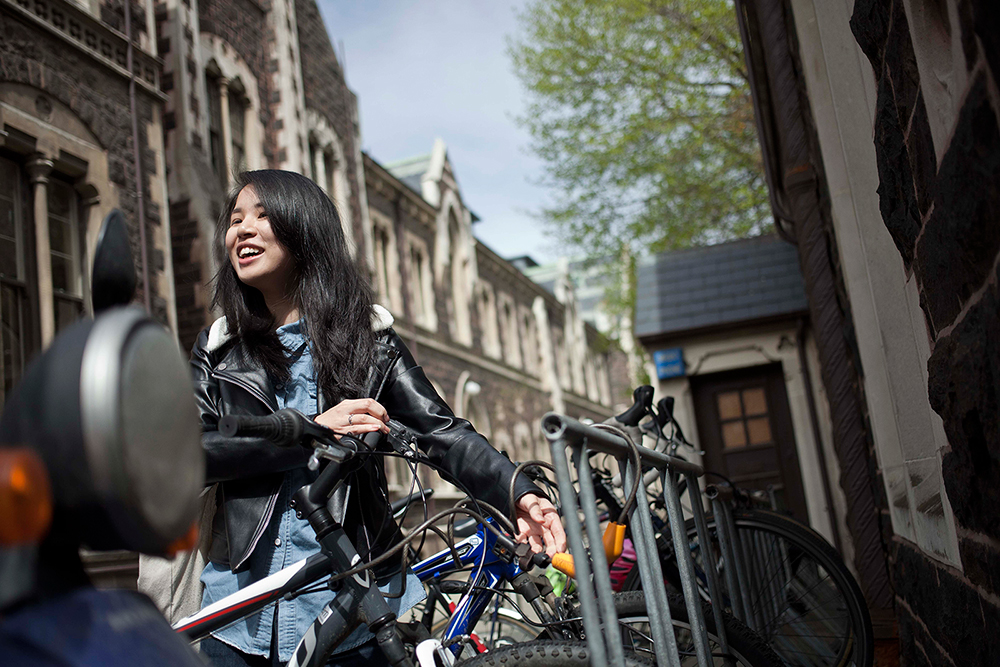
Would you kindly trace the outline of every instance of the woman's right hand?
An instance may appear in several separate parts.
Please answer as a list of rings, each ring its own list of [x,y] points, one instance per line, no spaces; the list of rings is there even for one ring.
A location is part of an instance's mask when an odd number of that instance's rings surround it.
[[[331,429],[339,434],[362,435],[376,430],[387,434],[389,417],[384,407],[372,398],[345,400],[316,417],[316,422]]]

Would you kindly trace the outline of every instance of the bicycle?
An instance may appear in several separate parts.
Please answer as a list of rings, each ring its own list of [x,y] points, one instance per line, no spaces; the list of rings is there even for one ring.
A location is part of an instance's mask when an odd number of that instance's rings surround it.
[[[714,564],[721,584],[721,604],[762,635],[790,667],[871,667],[874,661],[874,639],[870,616],[859,586],[834,548],[814,530],[779,512],[756,507],[752,495],[736,488],[723,478],[726,484],[706,486],[706,494],[712,500],[713,514],[705,517],[712,547],[708,556]],[[695,449],[685,438],[672,413],[672,400],[664,397],[653,411],[651,400],[644,411],[635,411],[627,421],[637,428],[642,417],[653,416],[641,430],[657,439],[656,449],[676,456],[680,445]],[[673,547],[665,523],[653,514],[659,536],[658,545],[665,581],[676,590],[681,586]],[[684,522],[703,598],[708,599],[704,554],[693,518]],[[599,497],[614,514],[617,500],[611,490],[613,480],[596,472],[595,485]],[[634,568],[623,584],[623,590],[635,590],[639,585],[638,573]],[[740,552],[732,551],[730,559],[724,557],[726,546],[720,542],[720,532],[731,543],[730,550],[740,544]],[[681,494],[688,488],[683,478],[677,483]],[[663,495],[652,500],[657,507],[663,509]],[[716,525],[718,515],[728,527]],[[736,564],[731,569],[725,566],[729,559]],[[670,436],[663,434],[669,425]]]
[[[532,553],[527,544],[518,544],[498,528],[495,521],[467,508],[446,509],[425,521],[393,548],[365,564],[340,526],[326,508],[326,500],[350,472],[350,464],[357,456],[378,454],[395,455],[432,466],[416,450],[405,427],[392,420],[386,437],[395,452],[375,452],[378,432],[359,439],[346,435],[339,436],[296,411],[285,409],[264,417],[223,417],[218,427],[226,436],[257,435],[284,447],[309,439],[315,451],[309,466],[320,471],[316,480],[295,492],[292,502],[300,518],[306,518],[314,530],[322,552],[302,560],[227,597],[174,624],[174,630],[194,643],[218,629],[285,599],[327,588],[338,593],[323,609],[298,644],[288,667],[316,667],[325,663],[336,646],[363,621],[368,625],[389,665],[412,667],[410,643],[421,667],[450,666],[472,638],[468,634],[496,591],[491,585],[506,579],[529,601],[538,597],[532,590],[534,584],[524,571],[535,565],[548,565],[547,556]],[[453,514],[466,514],[479,521],[478,533],[415,566],[425,581],[470,566],[479,568],[468,595],[456,611],[442,642],[411,626],[398,623],[368,570],[396,556],[426,529]],[[567,640],[553,644],[576,655],[587,654],[586,644]],[[539,605],[539,614],[549,613]]]
[[[369,434],[362,439],[338,434],[314,422],[295,410],[285,409],[264,417],[223,417],[218,427],[226,436],[253,435],[270,439],[276,446],[291,446],[308,441],[314,448],[308,467],[319,471],[316,480],[294,492],[291,503],[298,517],[308,520],[316,535],[321,551],[251,585],[176,623],[173,628],[191,641],[202,639],[215,630],[257,612],[287,596],[291,597],[327,588],[338,593],[322,610],[296,647],[289,667],[317,667],[325,663],[336,646],[362,622],[369,627],[388,663],[394,666],[412,667],[413,663],[397,627],[397,620],[368,570],[395,556],[409,543],[406,538],[392,549],[366,563],[361,564],[361,557],[340,524],[336,522],[326,506],[328,498],[349,475],[352,463],[361,455],[373,455],[381,433]],[[387,438],[394,447],[405,449],[406,429],[393,421]],[[320,589],[313,586],[325,578]]]

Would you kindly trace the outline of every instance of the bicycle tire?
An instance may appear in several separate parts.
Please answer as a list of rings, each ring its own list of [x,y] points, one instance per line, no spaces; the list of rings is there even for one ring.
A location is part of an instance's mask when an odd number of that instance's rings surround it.
[[[724,613],[723,620],[730,655],[740,667],[784,667],[784,663],[763,638],[730,614]],[[644,593],[640,591],[628,591],[615,594],[615,608],[623,633],[623,640],[629,650],[643,657],[655,658],[652,648],[645,643],[651,644],[650,633],[635,628],[636,624],[649,622]],[[668,604],[672,623],[680,652],[682,667],[697,665],[693,642],[690,635],[690,625],[688,613],[683,597],[676,595],[668,595]],[[727,664],[721,650],[714,616],[710,602],[703,602],[703,614],[715,665]],[[641,639],[644,644],[637,644],[637,639]]]
[[[734,522],[743,544],[766,545],[766,560],[755,562],[758,574],[787,567],[795,572],[801,593],[796,597],[788,594],[794,587],[788,584],[782,596],[775,595],[779,590],[764,591],[767,586],[761,586],[753,597],[753,613],[762,615],[767,604],[774,613],[764,622],[755,623],[765,631],[761,633],[778,655],[791,667],[872,667],[874,660],[874,637],[867,605],[856,581],[835,549],[821,536],[810,528],[785,515],[766,510],[734,510]],[[694,521],[689,519],[686,526],[698,570],[703,572]],[[666,549],[661,544],[661,557],[671,564],[675,558],[672,546]],[[626,580],[625,589],[633,589],[639,586],[635,569]],[[714,516],[707,518],[710,533],[715,534]],[[726,579],[721,571],[719,578],[725,596]],[[762,578],[770,584],[773,576]],[[816,602],[806,601],[807,594]]]
[[[588,645],[584,642],[537,640],[531,642],[516,644],[478,655],[456,663],[456,667],[510,667],[514,665],[529,667],[588,667],[592,664]],[[649,667],[652,663],[638,656],[626,654],[625,663],[626,667]]]

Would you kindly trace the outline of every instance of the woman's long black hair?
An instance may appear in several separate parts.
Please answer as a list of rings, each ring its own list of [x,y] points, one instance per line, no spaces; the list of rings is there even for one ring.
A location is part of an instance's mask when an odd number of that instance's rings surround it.
[[[252,187],[265,211],[275,237],[295,260],[293,297],[312,347],[313,360],[318,382],[330,406],[344,399],[362,397],[373,356],[376,338],[372,328],[373,293],[369,282],[349,251],[338,214],[332,201],[313,181],[297,173],[278,170],[259,170],[240,173],[217,226],[216,243],[220,269],[216,276],[213,307],[221,308],[234,339],[242,341],[244,353],[261,366],[277,381],[287,381],[290,375],[287,354],[276,333],[275,323],[260,291],[241,282],[226,253],[225,237],[239,192],[246,187]]]

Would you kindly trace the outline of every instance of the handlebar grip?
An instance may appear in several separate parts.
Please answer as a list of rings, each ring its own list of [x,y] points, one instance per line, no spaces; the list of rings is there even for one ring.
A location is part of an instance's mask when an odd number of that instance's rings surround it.
[[[653,387],[648,385],[642,385],[633,391],[634,404],[624,412],[615,417],[617,421],[627,426],[637,426],[644,416],[650,412],[654,393]]]
[[[291,446],[297,444],[301,438],[303,429],[298,417],[302,416],[289,410],[280,410],[268,416],[226,415],[219,420],[219,431],[225,437],[248,436],[255,436],[264,438],[279,446]]]

